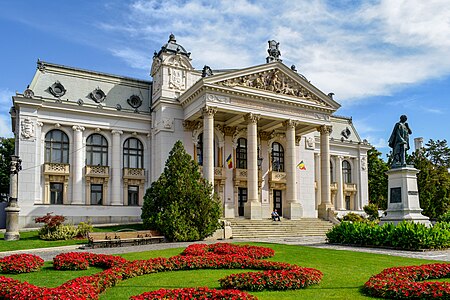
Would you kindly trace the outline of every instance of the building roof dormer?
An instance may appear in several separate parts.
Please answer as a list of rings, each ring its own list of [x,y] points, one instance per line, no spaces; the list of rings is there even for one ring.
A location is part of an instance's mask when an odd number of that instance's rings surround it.
[[[189,58],[191,53],[186,51],[186,49],[182,46],[176,42],[176,39],[174,34],[170,34],[169,39],[167,43],[163,45],[158,53],[155,52],[155,56],[160,57],[162,53],[179,54],[183,55]]]

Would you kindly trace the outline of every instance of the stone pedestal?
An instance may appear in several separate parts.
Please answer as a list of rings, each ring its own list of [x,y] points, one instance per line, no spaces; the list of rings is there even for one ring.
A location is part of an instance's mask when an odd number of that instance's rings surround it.
[[[17,205],[11,205],[5,208],[6,216],[6,231],[4,236],[4,240],[9,241],[18,240],[20,239],[19,228],[19,215],[20,209]]]
[[[398,168],[394,168],[386,172],[388,176],[388,207],[386,211],[386,216],[382,217],[380,224],[388,223],[392,223],[396,224],[403,221],[409,221],[431,225],[429,218],[421,214],[422,210],[420,207],[416,175],[420,171],[411,166],[406,166]]]
[[[324,220],[329,221],[329,216],[328,218],[329,210],[334,210],[334,205],[330,203],[320,203],[318,207],[318,216],[319,218]]]
[[[286,203],[288,204],[283,207],[283,217],[286,218],[293,220],[300,220],[302,216],[302,205],[299,203],[295,202]]]
[[[247,201],[249,202],[245,203],[244,210],[244,214],[245,218],[255,220],[261,220],[262,218],[262,212],[261,203],[256,201]]]

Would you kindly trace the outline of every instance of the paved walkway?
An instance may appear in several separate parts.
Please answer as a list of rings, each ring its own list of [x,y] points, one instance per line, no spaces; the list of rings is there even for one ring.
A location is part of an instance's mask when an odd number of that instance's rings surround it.
[[[175,243],[163,243],[134,246],[106,248],[86,249],[80,249],[79,245],[60,247],[23,250],[0,252],[0,257],[2,257],[17,253],[29,253],[37,255],[41,257],[46,261],[51,261],[53,257],[61,253],[70,252],[84,252],[88,251],[93,253],[104,254],[117,254],[135,252],[140,252],[152,250],[157,250],[173,248],[184,248],[191,244],[198,243],[233,242],[262,242],[282,244],[293,245],[306,246],[329,249],[354,251],[405,257],[421,259],[425,259],[443,261],[450,261],[450,250],[438,251],[426,251],[422,252],[394,250],[390,249],[373,248],[344,246],[325,244],[325,237],[313,236],[315,237],[301,237],[279,238],[249,239],[235,239],[224,241],[183,242]]]

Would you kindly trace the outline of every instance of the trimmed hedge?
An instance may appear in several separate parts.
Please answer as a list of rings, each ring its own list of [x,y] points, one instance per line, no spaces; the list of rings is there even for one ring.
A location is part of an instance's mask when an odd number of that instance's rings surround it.
[[[408,250],[437,249],[443,249],[450,248],[450,223],[441,222],[432,227],[428,227],[422,224],[404,221],[396,225],[389,223],[384,224],[380,226],[376,223],[353,223],[344,221],[327,232],[326,236],[328,243],[357,245],[364,246],[372,246],[391,247]]]

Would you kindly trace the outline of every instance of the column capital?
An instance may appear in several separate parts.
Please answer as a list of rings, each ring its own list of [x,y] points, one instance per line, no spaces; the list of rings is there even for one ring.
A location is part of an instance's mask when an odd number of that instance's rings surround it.
[[[85,127],[78,125],[74,125],[72,128],[73,130],[79,132],[83,132],[85,129]]]
[[[233,136],[234,132],[235,134],[236,128],[237,127],[224,126],[223,129],[225,136]]]
[[[260,115],[255,114],[251,113],[247,113],[249,114],[244,115],[244,120],[248,123],[246,124],[257,123],[260,118]]]
[[[119,130],[111,130],[111,133],[114,135],[119,135],[123,134],[123,131]]]
[[[328,135],[332,133],[332,126],[330,125],[323,125],[319,127],[318,130],[320,133],[321,134],[326,134]]]
[[[269,140],[271,136],[271,133],[266,131],[259,131],[258,133],[261,140]]]
[[[208,106],[206,106],[201,109],[201,111],[203,116],[206,117],[213,117],[217,112],[217,108]]]
[[[298,123],[299,122],[293,121],[295,120],[287,119],[289,120],[285,120],[283,123],[283,127],[284,126],[288,128],[292,128],[290,129],[294,128],[295,130],[295,128]]]

